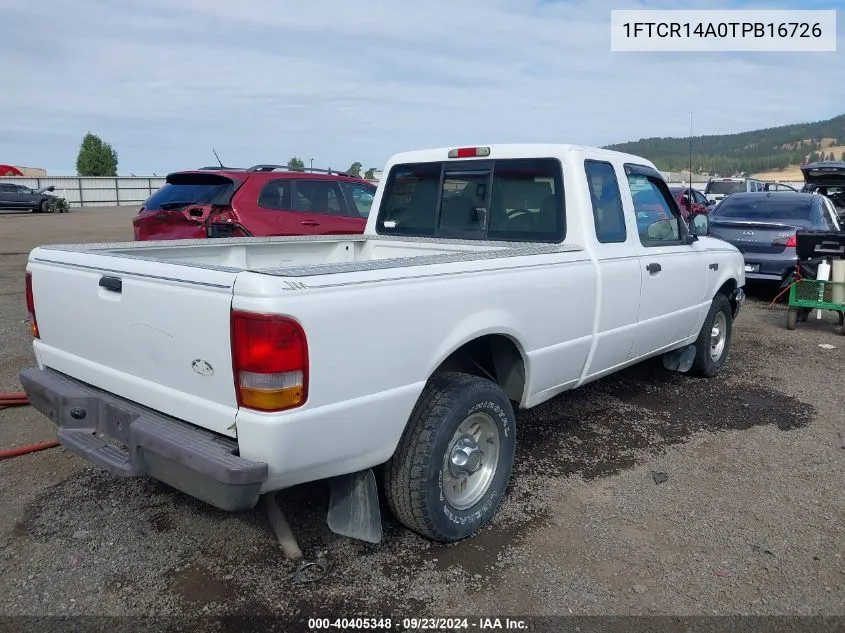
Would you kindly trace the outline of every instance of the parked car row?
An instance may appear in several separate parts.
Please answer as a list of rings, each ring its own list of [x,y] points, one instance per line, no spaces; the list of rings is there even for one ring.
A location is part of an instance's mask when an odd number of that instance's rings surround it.
[[[845,231],[845,162],[831,162],[808,164],[802,168],[805,183],[800,191],[783,183],[766,182],[751,178],[714,178],[707,182],[704,193],[688,187],[671,187],[672,192],[687,221],[692,214],[706,213],[710,220],[710,234],[734,245],[744,255],[746,278],[751,281],[786,285],[798,260],[796,252],[796,232],[800,229],[831,231]]]
[[[731,243],[742,252],[745,260],[745,273],[748,280],[783,284],[798,261],[796,250],[796,230],[801,229],[832,231],[842,230],[838,217],[830,200],[824,196],[813,193],[786,192],[780,193],[766,192],[731,194],[710,212],[710,234]]]

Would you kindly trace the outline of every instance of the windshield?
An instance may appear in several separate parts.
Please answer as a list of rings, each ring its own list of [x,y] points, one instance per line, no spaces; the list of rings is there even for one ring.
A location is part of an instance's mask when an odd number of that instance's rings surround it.
[[[727,195],[744,191],[747,189],[744,181],[712,181],[707,184],[705,191],[706,194],[723,194]]]
[[[193,204],[205,204],[228,205],[234,190],[234,184],[232,180],[216,174],[177,174],[168,177],[168,181],[145,202],[144,207],[149,210],[161,210],[176,209]]]
[[[819,215],[813,207],[811,197],[797,194],[798,198],[784,193],[782,197],[760,197],[756,196],[752,198],[734,197],[727,199],[716,207],[711,217],[716,220],[725,219],[772,222],[794,225],[798,224],[808,226],[815,224]]]

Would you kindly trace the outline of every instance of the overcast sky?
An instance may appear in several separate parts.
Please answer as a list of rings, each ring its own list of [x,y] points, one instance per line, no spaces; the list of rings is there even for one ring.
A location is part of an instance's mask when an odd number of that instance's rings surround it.
[[[387,0],[288,2],[269,0],[0,0],[0,162],[46,168],[54,175],[73,174],[80,140],[89,129],[111,143],[119,153],[120,173],[149,174],[213,164],[212,146],[227,164],[242,166],[263,162],[286,162],[293,154],[322,167],[346,168],[354,161],[379,168],[393,152],[424,147],[503,142],[570,142],[599,145],[651,136],[686,136],[692,109],[695,134],[733,132],[831,117],[845,112],[845,47],[842,11],[838,16],[838,53],[695,54],[610,53],[610,8],[845,8],[845,0],[764,3],[603,0]]]

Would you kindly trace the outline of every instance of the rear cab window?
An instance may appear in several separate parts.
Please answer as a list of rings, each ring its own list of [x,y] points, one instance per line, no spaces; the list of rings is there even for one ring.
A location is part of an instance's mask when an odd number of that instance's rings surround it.
[[[376,222],[376,233],[387,235],[556,243],[564,240],[566,232],[562,168],[559,160],[552,158],[461,160],[394,165],[388,174]]]
[[[164,185],[145,201],[143,208],[149,210],[168,210],[177,209],[194,204],[229,205],[236,186],[233,180],[220,174],[202,173],[180,173],[168,175]]]

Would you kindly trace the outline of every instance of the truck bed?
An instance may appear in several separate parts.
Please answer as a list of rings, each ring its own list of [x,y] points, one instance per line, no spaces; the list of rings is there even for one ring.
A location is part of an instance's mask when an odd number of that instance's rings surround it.
[[[60,245],[42,246],[39,250],[94,254],[233,273],[248,271],[272,275],[293,277],[423,265],[558,252],[579,251],[580,247],[570,245],[427,238],[392,236],[344,236],[327,236],[203,239]]]
[[[431,277],[437,281],[454,271],[450,262],[462,261],[466,273],[502,269],[490,259],[533,255],[552,260],[560,251],[571,251],[574,259],[587,259],[572,246],[389,237],[328,236],[324,237],[241,238],[42,246],[31,251],[29,262],[41,336],[33,345],[40,364],[139,404],[233,438],[238,410],[230,354],[230,309],[236,304],[260,313],[290,306],[298,319],[302,297],[279,300],[306,288],[331,293],[330,305],[353,305],[339,295],[361,283]],[[192,364],[214,368],[208,375],[199,375]]]

